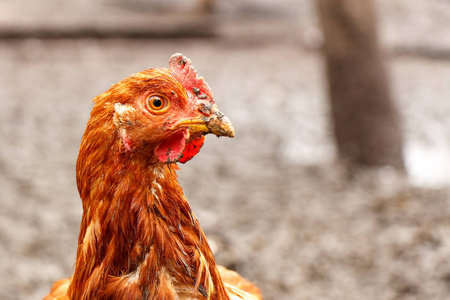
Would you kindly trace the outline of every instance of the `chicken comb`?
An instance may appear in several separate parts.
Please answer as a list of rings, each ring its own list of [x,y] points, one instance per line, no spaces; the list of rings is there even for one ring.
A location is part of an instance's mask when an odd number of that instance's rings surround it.
[[[192,65],[191,61],[187,57],[180,53],[175,53],[177,54],[172,55],[169,61],[169,66],[171,71],[175,74],[178,79],[182,84],[188,93],[191,98],[197,100],[205,100],[214,103],[212,92],[208,85],[204,80],[203,77],[199,77],[196,70]]]

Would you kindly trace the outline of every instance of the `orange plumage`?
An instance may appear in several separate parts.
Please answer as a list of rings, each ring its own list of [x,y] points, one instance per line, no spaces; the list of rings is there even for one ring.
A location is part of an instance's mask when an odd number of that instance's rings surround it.
[[[77,185],[83,204],[83,214],[80,229],[75,270],[71,278],[56,282],[46,299],[262,299],[258,289],[236,273],[217,266],[204,234],[177,181],[177,162],[186,162],[197,154],[204,141],[204,134],[211,133],[220,136],[233,136],[234,132],[229,119],[218,110],[208,86],[191,65],[190,60],[180,54],[174,54],[169,62],[170,69],[150,69],[133,75],[121,81],[94,99],[94,106],[82,140],[77,165]]]

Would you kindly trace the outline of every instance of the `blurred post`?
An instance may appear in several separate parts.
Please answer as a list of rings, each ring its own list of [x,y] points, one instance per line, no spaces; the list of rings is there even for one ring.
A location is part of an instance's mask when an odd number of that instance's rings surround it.
[[[199,0],[200,2],[200,8],[202,13],[204,13],[208,14],[213,12],[213,5],[214,0]]]
[[[375,6],[373,0],[317,0],[318,8],[324,39],[324,48],[335,137],[340,158],[351,165],[359,164],[372,167],[389,165],[403,172],[404,166],[402,152],[402,133],[400,128],[398,115],[390,95],[388,78],[383,62],[377,39]]]

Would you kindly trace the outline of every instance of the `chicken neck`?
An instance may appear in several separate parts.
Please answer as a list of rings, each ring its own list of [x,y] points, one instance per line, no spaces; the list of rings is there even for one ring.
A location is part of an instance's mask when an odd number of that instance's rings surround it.
[[[78,243],[76,266],[69,291],[72,299],[182,299],[179,295],[184,295],[190,299],[228,299],[217,269],[215,261],[199,223],[191,209],[177,180],[176,164],[164,164],[156,161],[144,153],[125,153],[120,140],[106,133],[114,131],[113,124],[99,130],[92,128],[98,123],[91,119],[83,138],[77,163],[77,179],[78,187],[83,203],[83,212]]]

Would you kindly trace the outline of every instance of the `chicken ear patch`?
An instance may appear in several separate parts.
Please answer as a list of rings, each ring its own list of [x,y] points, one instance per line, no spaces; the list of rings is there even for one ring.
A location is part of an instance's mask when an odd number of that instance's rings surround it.
[[[113,119],[113,121],[117,128],[119,133],[119,137],[120,137],[127,152],[128,151],[131,151],[136,147],[133,140],[128,133],[126,126],[132,119],[137,113],[135,109],[130,105],[126,104],[116,103],[114,107],[115,109]]]

